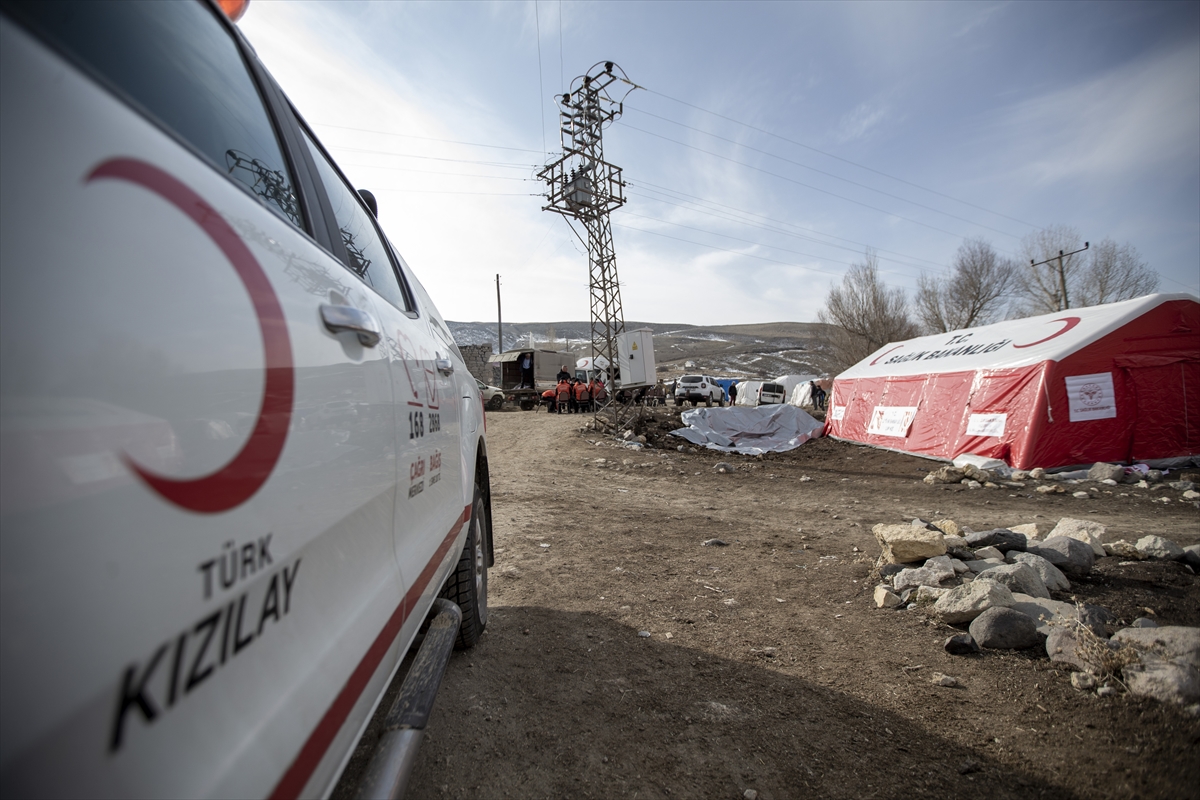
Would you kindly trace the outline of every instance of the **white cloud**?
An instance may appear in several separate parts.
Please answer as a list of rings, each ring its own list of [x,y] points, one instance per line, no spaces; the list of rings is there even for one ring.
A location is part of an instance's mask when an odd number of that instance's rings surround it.
[[[848,142],[863,138],[887,117],[888,109],[882,105],[873,106],[868,103],[862,103],[850,112],[843,116],[839,124],[836,140],[842,143]]]
[[[1200,67],[1200,45],[1194,39],[1185,46],[1132,62],[1101,76],[1021,102],[1001,111],[1003,129],[999,135],[1017,152],[1003,157],[1002,163],[1021,164],[1022,179],[1041,185],[1079,177],[1091,179],[1129,177],[1170,162],[1195,162],[1200,134],[1200,98],[1196,93],[1197,71]]]

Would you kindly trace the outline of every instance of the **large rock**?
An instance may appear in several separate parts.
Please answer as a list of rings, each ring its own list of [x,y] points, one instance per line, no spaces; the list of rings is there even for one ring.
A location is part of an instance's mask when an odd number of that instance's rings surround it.
[[[1021,593],[1035,597],[1049,599],[1050,593],[1043,581],[1032,566],[1022,563],[1014,563],[993,567],[979,573],[979,577],[989,579],[1007,587],[1013,593]]]
[[[1044,558],[1069,575],[1087,575],[1091,570],[1095,557],[1091,546],[1074,538],[1063,536],[1051,536],[1039,544],[1029,546],[1026,550]]]
[[[887,586],[881,585],[875,588],[874,593],[874,599],[878,607],[883,608],[895,608],[901,605],[902,601],[900,597],[892,591]]]
[[[1077,651],[1079,644],[1077,635],[1073,628],[1054,626],[1049,629],[1045,645],[1047,654],[1052,662],[1066,663],[1082,671],[1089,671],[1093,667],[1080,657]]]
[[[972,621],[988,608],[1010,606],[1015,602],[1011,591],[1006,587],[984,578],[978,578],[970,583],[954,588],[938,599],[933,608],[934,612],[942,621],[952,624]]]
[[[945,554],[946,550],[941,531],[923,529],[907,524],[892,525],[878,524],[871,528],[881,547],[884,560],[890,563],[907,563],[920,561]]]
[[[1014,603],[1009,607],[1030,617],[1036,624],[1040,633],[1049,637],[1052,628],[1073,628],[1076,623],[1081,623],[1090,629],[1100,638],[1106,638],[1105,623],[1113,617],[1104,608],[1090,604],[1076,604],[1035,597],[1021,593],[1014,593]]]
[[[1157,535],[1148,535],[1138,540],[1135,547],[1145,558],[1172,560],[1182,559],[1184,554],[1183,548],[1171,541]]]
[[[1041,644],[1041,638],[1033,621],[1025,615],[1009,608],[993,607],[984,611],[971,622],[969,629],[971,637],[982,647],[996,649],[1023,649]]]
[[[1129,560],[1141,560],[1145,557],[1137,549],[1134,545],[1125,540],[1117,540],[1119,541],[1108,543],[1104,543],[1103,547],[1107,555],[1118,557]]]
[[[938,519],[932,521],[932,525],[940,530],[948,536],[962,536],[962,529],[954,520],[948,519]]]
[[[946,465],[930,473],[923,479],[926,484],[950,484],[959,483],[964,477],[964,471],[957,467]]]
[[[966,539],[961,536],[955,535],[947,535],[943,537],[943,541],[946,547],[947,554],[955,558],[965,561],[975,559],[972,549],[967,545]]]
[[[1006,556],[1006,560],[1010,563],[1020,563],[1027,564],[1036,571],[1047,589],[1052,592],[1069,590],[1070,584],[1063,572],[1041,556],[1027,552],[1010,551]]]
[[[1124,479],[1124,467],[1102,462],[1097,462],[1088,470],[1088,479],[1096,481],[1113,480],[1119,483]]]
[[[1144,655],[1143,660],[1160,658],[1164,660],[1187,664],[1200,670],[1200,628],[1180,626],[1163,626],[1155,628],[1126,628],[1116,632],[1112,638],[1116,641],[1132,646]]]
[[[1171,662],[1158,662],[1152,661],[1128,665],[1122,669],[1122,677],[1131,694],[1138,696],[1148,696],[1163,702],[1186,705],[1200,700],[1200,672],[1193,666]]]
[[[1027,539],[1024,535],[1015,533],[1007,529],[998,528],[988,531],[972,532],[965,537],[970,547],[977,549],[984,547],[994,547],[1003,553],[1012,550],[1025,551]]]
[[[1012,526],[1007,526],[1007,529],[1015,533],[1021,534],[1025,536],[1027,540],[1039,538],[1040,535],[1037,523],[1028,523]]]
[[[1183,561],[1195,570],[1200,571],[1200,543],[1183,547]]]
[[[971,572],[977,574],[996,566],[1002,566],[1005,562],[999,559],[975,559],[964,562]]]
[[[1104,524],[1088,520],[1068,518],[1061,518],[1047,538],[1058,536],[1066,536],[1087,543],[1091,548],[1096,558],[1102,558],[1107,555],[1102,545],[1102,537],[1106,530]]]
[[[956,573],[949,557],[944,555],[928,559],[922,567],[905,569],[896,574],[893,579],[893,586],[896,591],[923,586],[937,587],[945,581],[953,578]]]
[[[975,560],[985,560],[994,559],[1004,562],[1004,553],[995,547],[989,546],[983,546],[974,551]]]

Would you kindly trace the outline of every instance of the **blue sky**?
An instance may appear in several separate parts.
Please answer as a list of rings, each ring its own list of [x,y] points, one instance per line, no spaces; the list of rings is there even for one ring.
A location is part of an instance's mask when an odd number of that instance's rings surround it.
[[[605,132],[606,158],[623,167],[630,201],[611,217],[626,319],[708,325],[814,319],[831,285],[868,246],[877,249],[886,281],[911,290],[921,272],[944,275],[963,236],[984,236],[1002,253],[1017,255],[1021,238],[1040,225],[1069,224],[1085,239],[1130,242],[1161,277],[1160,291],[1200,293],[1200,3],[701,3],[575,2],[295,3],[254,0],[240,27],[355,185],[377,192],[382,224],[449,320],[495,319],[495,274],[500,272],[506,321],[587,319],[587,255],[560,216],[542,211],[536,171],[558,149],[556,92],[598,61],[613,60],[641,87],[626,99],[624,116]]]

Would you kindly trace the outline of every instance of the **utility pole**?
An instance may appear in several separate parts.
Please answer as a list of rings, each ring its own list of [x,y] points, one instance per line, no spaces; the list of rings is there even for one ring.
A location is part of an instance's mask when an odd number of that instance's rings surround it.
[[[1031,259],[1031,268],[1035,268],[1049,263],[1057,259],[1057,267],[1059,282],[1059,311],[1067,310],[1070,306],[1067,291],[1065,276],[1064,261],[1064,257],[1074,255],[1085,251],[1089,249],[1090,243],[1085,241],[1085,246],[1081,249],[1064,254],[1062,250],[1059,251],[1057,257],[1053,257],[1036,263]]]
[[[610,61],[598,63],[573,81],[569,92],[559,97],[562,155],[543,169],[538,175],[547,185],[545,209],[581,223],[586,232],[586,239],[572,226],[572,230],[587,248],[589,259],[589,283],[593,368],[602,357],[608,364],[610,387],[618,364],[614,338],[625,330],[609,214],[625,203],[624,187],[620,168],[603,160],[602,131],[623,112],[623,99],[637,86],[629,81],[621,69]],[[628,85],[617,100],[609,89],[620,83]]]
[[[501,306],[500,283],[500,275],[496,273],[497,314],[498,322],[497,321],[498,343],[498,348],[497,353],[503,353],[502,324]]]

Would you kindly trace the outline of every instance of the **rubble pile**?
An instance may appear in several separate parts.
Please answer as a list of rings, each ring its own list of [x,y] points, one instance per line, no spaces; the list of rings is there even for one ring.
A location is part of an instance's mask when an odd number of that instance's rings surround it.
[[[1200,505],[1200,492],[1197,488],[1197,481],[1200,477],[1195,471],[1185,471],[1177,475],[1139,465],[1128,467],[1100,462],[1088,469],[1052,473],[1040,468],[1029,470],[1015,470],[1004,466],[986,470],[969,463],[962,466],[945,465],[927,474],[923,480],[927,485],[962,484],[971,489],[1029,489],[1040,494],[1071,494],[1075,498],[1086,499],[1103,493],[1128,495],[1132,491],[1142,490],[1154,495],[1154,502],[1189,502]]]
[[[1112,556],[1127,560],[1177,560],[1194,572],[1200,572],[1200,544],[1183,547],[1160,536],[1145,536],[1135,541],[1104,542],[1105,526],[1091,520],[1062,518],[1043,538],[1036,523],[973,532],[948,519],[876,525],[872,529],[882,551],[876,566],[880,579],[872,596],[878,608],[908,610],[921,608],[941,622],[968,630],[946,640],[945,650],[954,655],[970,655],[984,649],[1044,648],[1047,657],[1074,671],[1072,686],[1104,695],[1116,693],[1115,682],[1133,694],[1183,705],[1200,715],[1200,627],[1162,626],[1145,617],[1109,636],[1106,628],[1116,619],[1100,606],[1056,600],[1054,594],[1069,591],[1072,580],[1088,575],[1097,559]]]

